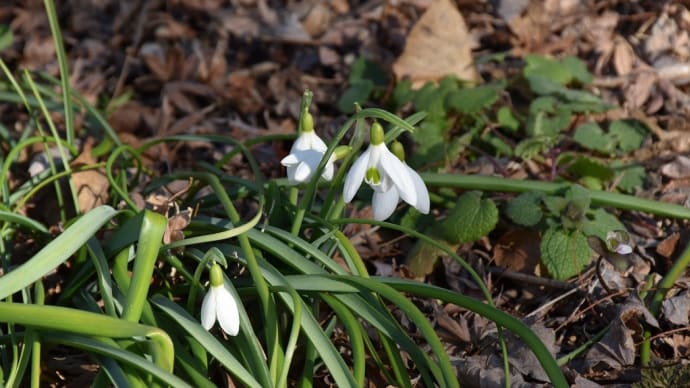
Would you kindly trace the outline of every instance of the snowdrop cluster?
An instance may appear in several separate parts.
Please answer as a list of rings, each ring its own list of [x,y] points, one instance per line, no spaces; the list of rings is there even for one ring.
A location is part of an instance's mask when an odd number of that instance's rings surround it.
[[[372,206],[375,219],[381,221],[391,216],[401,199],[426,215],[431,207],[428,191],[420,175],[405,163],[401,144],[395,141],[391,147],[397,152],[391,152],[384,141],[384,132],[380,123],[374,122],[370,131],[370,145],[353,164],[345,179],[343,191],[343,198],[346,203],[351,202],[361,186],[362,182],[366,182],[373,190]],[[303,124],[298,138],[292,146],[290,154],[281,160],[281,164],[287,167],[288,181],[292,184],[299,184],[309,181],[313,176],[327,149],[326,145],[313,130],[313,118],[308,112],[303,111]],[[333,152],[326,164],[321,177],[329,181],[333,178],[335,161],[337,152]]]

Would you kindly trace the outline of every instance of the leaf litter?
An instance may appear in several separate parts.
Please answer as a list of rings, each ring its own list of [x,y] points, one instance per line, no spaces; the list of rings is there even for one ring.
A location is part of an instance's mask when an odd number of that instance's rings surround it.
[[[606,101],[622,108],[589,116],[605,131],[614,120],[633,118],[643,123],[651,133],[627,158],[643,167],[647,183],[629,186],[638,196],[685,204],[690,196],[689,164],[683,154],[690,150],[690,81],[689,48],[690,12],[684,3],[629,2],[592,4],[568,0],[471,2],[461,1],[324,1],[282,2],[259,0],[149,2],[138,4],[109,0],[67,1],[59,5],[70,62],[72,86],[92,103],[107,100],[108,120],[124,142],[135,146],[152,137],[184,133],[223,134],[240,141],[261,134],[294,132],[302,89],[314,89],[315,119],[325,133],[332,133],[345,116],[337,108],[337,99],[348,87],[350,66],[361,56],[401,79],[439,82],[448,72],[468,81],[511,79],[520,72],[518,58],[533,53],[558,58],[576,56],[585,61],[593,75],[592,88]],[[476,268],[493,291],[499,308],[525,319],[558,358],[593,339],[587,350],[565,365],[575,386],[621,385],[659,380],[672,383],[683,370],[672,376],[647,372],[636,364],[642,325],[652,325],[654,334],[653,349],[660,359],[687,366],[690,354],[688,277],[683,277],[662,306],[662,314],[657,323],[636,295],[667,270],[688,241],[685,222],[653,219],[634,213],[618,215],[638,244],[632,256],[622,258],[594,249],[593,258],[585,270],[569,280],[548,280],[538,257],[540,235],[528,226],[541,222],[533,214],[523,215],[523,223],[497,218],[495,230],[485,237],[466,236],[448,245]],[[437,306],[429,301],[416,300],[444,335],[464,386],[495,386],[502,383],[503,373],[493,323],[453,306]],[[416,277],[475,297],[481,295],[467,273],[437,250],[423,250],[423,255],[441,258],[422,261],[419,268],[403,264],[414,241],[360,224],[344,229],[374,272],[389,276]],[[40,2],[9,1],[0,6],[0,23],[9,25],[16,39],[1,55],[13,67],[58,74],[54,48]],[[503,172],[510,176],[547,178],[553,175],[547,162],[504,158],[483,158],[473,164],[460,153],[448,170],[460,174],[480,171]],[[192,162],[228,151],[199,144],[177,145],[157,145],[143,154],[145,166],[163,172],[194,166]],[[511,381],[516,385],[546,381],[543,372],[523,344],[510,338]],[[80,188],[79,207],[83,212],[104,201],[108,186],[100,169],[75,173],[72,184]],[[174,192],[161,193],[169,225],[165,236],[174,242],[194,211],[176,208]],[[287,148],[278,141],[267,148],[254,148],[266,177],[280,177],[275,151]],[[29,118],[20,108],[3,102],[0,106],[1,122],[8,128],[20,128]],[[9,180],[14,187],[30,177],[31,160],[43,150],[34,150],[18,159],[25,171],[11,170]],[[93,367],[87,360],[70,363],[53,358],[50,368],[71,373]],[[92,154],[88,139],[73,162],[74,167],[104,160]],[[238,176],[251,176],[241,157],[230,160],[224,169]],[[42,200],[28,205],[25,212],[44,213],[55,193],[45,192]],[[51,386],[82,384],[57,373]],[[390,101],[393,79],[386,79],[379,94]],[[493,62],[488,56],[502,54],[509,60]],[[619,145],[632,140],[631,135],[621,134]],[[369,207],[354,211],[370,217]],[[144,206],[144,193],[134,192]],[[77,123],[84,119],[83,112],[77,112]]]

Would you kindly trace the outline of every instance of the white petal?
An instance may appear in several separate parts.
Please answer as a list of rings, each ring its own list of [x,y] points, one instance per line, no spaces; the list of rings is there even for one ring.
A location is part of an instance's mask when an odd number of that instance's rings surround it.
[[[309,132],[300,134],[293,144],[291,148],[291,154],[298,153],[296,152],[307,150],[312,148],[312,136],[309,135],[314,133],[312,132]]]
[[[412,178],[417,196],[417,203],[412,205],[420,212],[424,214],[428,214],[430,209],[430,200],[428,190],[426,186],[418,173],[413,169],[406,164],[405,165],[407,168],[411,178]]]
[[[208,330],[212,328],[215,322],[216,318],[216,307],[217,291],[217,287],[211,287],[204,297],[202,302],[201,313],[201,323],[204,329]]]
[[[407,168],[404,163],[399,160],[386,146],[381,152],[380,169],[389,176],[397,188],[400,196],[405,202],[414,206],[417,202],[417,195],[413,179],[410,175]]]
[[[236,336],[239,332],[240,321],[238,307],[236,302],[231,292],[224,285],[221,289],[216,300],[216,311],[219,324],[222,330],[229,335]]]
[[[300,162],[294,170],[294,176],[289,180],[300,183],[308,180],[312,174],[312,170],[310,165],[305,162]]]
[[[282,159],[280,163],[284,166],[288,167],[289,166],[299,163],[299,159],[297,158],[296,154],[291,153]]]
[[[319,151],[324,154],[327,149],[327,146],[321,138],[313,131],[309,132],[310,135],[311,133],[309,140],[310,138],[310,148]]]
[[[334,161],[334,157],[332,154],[324,169],[322,174],[322,178],[328,181],[332,180],[334,173],[334,164],[333,166]]]
[[[624,255],[632,253],[632,247],[629,245],[621,243],[616,248],[616,252],[620,254]]]
[[[375,220],[382,221],[390,217],[396,208],[399,201],[399,195],[395,185],[387,191],[383,192],[374,192],[372,200],[372,206]]]
[[[363,152],[353,164],[345,179],[343,193],[343,200],[347,203],[351,202],[360,187],[365,176],[366,170],[368,166],[369,159],[372,147],[370,146],[367,150]]]

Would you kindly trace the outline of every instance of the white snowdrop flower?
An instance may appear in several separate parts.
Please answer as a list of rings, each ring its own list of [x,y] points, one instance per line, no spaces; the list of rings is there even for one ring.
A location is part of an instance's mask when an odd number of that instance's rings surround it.
[[[291,148],[290,154],[281,160],[281,164],[287,168],[288,181],[292,184],[299,184],[310,180],[314,174],[327,149],[327,145],[323,141],[313,130],[313,119],[310,113],[305,111],[303,114],[303,124],[299,136],[293,144]],[[332,154],[322,173],[322,178],[329,181],[333,178],[334,170],[335,154]]]
[[[210,288],[203,300],[201,310],[201,323],[205,330],[210,330],[217,319],[222,330],[230,336],[236,336],[239,332],[240,320],[238,307],[234,297],[229,288],[225,283],[221,267],[215,262],[210,271]]]
[[[389,150],[384,141],[384,134],[382,126],[376,122],[371,126],[370,145],[354,163],[345,180],[343,193],[344,201],[348,204],[353,198],[364,180],[374,191],[372,206],[374,214],[374,219],[381,221],[390,217],[401,199],[425,214],[429,212],[430,203],[428,191],[421,178],[415,171],[404,163]]]

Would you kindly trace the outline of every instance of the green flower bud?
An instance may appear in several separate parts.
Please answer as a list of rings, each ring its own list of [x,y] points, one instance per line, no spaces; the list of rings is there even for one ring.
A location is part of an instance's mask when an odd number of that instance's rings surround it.
[[[396,140],[391,144],[390,148],[392,153],[400,160],[404,162],[405,160],[405,153],[403,145],[400,142]]]
[[[345,157],[352,151],[352,147],[346,145],[343,145],[336,147],[334,151],[335,159],[335,160],[339,160],[344,158]]]

